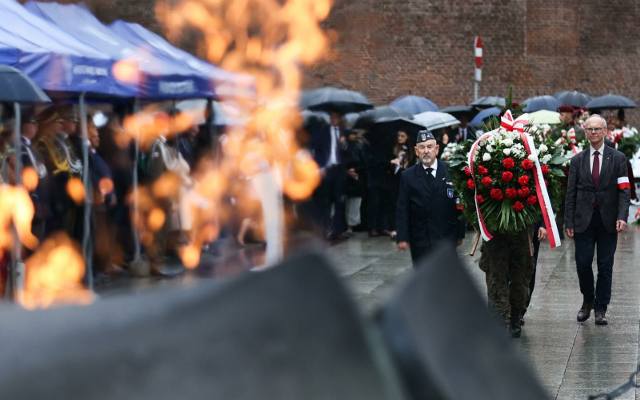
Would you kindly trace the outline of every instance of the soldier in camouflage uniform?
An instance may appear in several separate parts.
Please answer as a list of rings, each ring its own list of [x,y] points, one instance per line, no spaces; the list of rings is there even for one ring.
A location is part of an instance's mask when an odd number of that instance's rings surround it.
[[[512,337],[520,337],[522,328],[521,317],[524,313],[528,304],[530,279],[533,273],[532,268],[531,241],[528,229],[518,233],[502,234],[496,233],[491,241],[484,242],[481,251],[480,267],[486,274],[486,280],[488,299],[493,308],[509,327]]]

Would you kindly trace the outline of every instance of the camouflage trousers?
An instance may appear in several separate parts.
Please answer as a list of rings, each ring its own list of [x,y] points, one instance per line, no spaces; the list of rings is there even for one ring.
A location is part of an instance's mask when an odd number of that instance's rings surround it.
[[[489,303],[502,319],[508,324],[512,318],[519,319],[526,309],[529,298],[529,286],[533,271],[529,232],[525,231],[513,234],[495,234],[493,240],[483,243],[481,251],[480,268],[485,272],[488,297]]]

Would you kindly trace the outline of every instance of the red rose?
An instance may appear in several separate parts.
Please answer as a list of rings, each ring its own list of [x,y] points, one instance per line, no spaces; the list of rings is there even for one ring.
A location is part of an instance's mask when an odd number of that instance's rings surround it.
[[[467,182],[467,188],[472,190],[475,189],[475,183],[473,179],[468,179]]]
[[[516,198],[518,194],[517,190],[513,188],[508,188],[505,190],[505,194],[507,198],[512,199]]]
[[[533,195],[531,195],[527,197],[527,204],[531,205],[532,206],[536,204],[537,204],[537,197]]]
[[[498,201],[504,200],[503,199],[504,196],[502,190],[498,188],[492,188],[490,192],[490,197],[495,200]]]
[[[481,204],[485,202],[485,200],[483,196],[479,194],[477,195],[476,196],[476,200],[478,204]]]
[[[471,171],[469,167],[467,166],[464,167],[464,172],[466,176],[471,176]]]
[[[528,197],[530,193],[530,191],[528,187],[523,187],[520,189],[518,189],[518,196],[523,199]]]
[[[531,160],[527,159],[526,159],[521,162],[522,169],[529,170],[534,168],[534,164]]]
[[[521,186],[525,186],[528,185],[529,181],[529,176],[527,175],[523,175],[518,178],[518,182]]]
[[[488,176],[486,176],[481,179],[481,183],[485,186],[490,186],[492,183],[492,179]]]
[[[502,181],[505,182],[510,182],[513,178],[513,173],[509,171],[506,171],[502,173]]]
[[[547,174],[551,171],[550,170],[549,166],[545,164],[541,166],[542,173],[546,175]]]
[[[513,210],[517,212],[521,212],[524,208],[523,202],[517,201],[512,205]]]
[[[487,175],[489,171],[488,170],[487,168],[481,165],[479,165],[478,168],[478,173],[482,175]]]
[[[514,161],[511,157],[506,157],[508,158],[503,159],[502,163],[503,167],[507,169],[511,169],[515,166],[515,162]]]

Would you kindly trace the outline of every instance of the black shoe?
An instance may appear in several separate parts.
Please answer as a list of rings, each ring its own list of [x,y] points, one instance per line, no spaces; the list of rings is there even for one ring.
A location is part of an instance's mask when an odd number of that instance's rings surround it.
[[[579,322],[583,322],[589,319],[593,305],[590,303],[583,303],[583,304],[577,315],[577,321]]]
[[[607,312],[603,311],[595,311],[595,324],[601,326],[608,325],[608,321],[605,314]]]

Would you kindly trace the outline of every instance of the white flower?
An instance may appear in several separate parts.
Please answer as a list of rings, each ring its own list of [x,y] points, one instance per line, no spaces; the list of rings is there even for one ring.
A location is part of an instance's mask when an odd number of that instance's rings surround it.
[[[491,145],[487,145],[485,150],[490,153],[492,153],[494,150],[492,146]]]
[[[552,158],[553,157],[549,154],[545,154],[541,159],[541,161],[543,164],[547,164]]]
[[[501,141],[501,142],[505,147],[509,147],[513,146],[513,140],[509,138],[507,138]]]
[[[530,154],[527,158],[531,161],[535,161],[534,162],[538,159],[537,158],[534,154]]]
[[[508,156],[511,155],[511,149],[509,148],[505,148],[507,149],[503,149],[503,153]]]
[[[484,153],[482,159],[483,161],[487,161],[491,160],[491,155],[488,153]]]
[[[544,144],[541,144],[539,147],[538,151],[541,153],[544,153],[548,151],[548,147]]]

